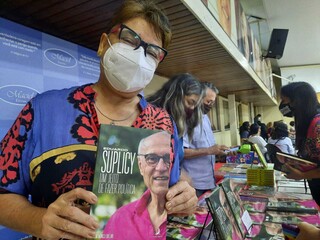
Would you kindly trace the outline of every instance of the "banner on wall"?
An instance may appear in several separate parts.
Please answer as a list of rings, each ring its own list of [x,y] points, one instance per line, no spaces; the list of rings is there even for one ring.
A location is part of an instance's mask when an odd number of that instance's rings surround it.
[[[99,60],[95,51],[83,47],[52,36],[35,30],[2,18],[0,18],[0,104],[0,140],[4,137],[8,130],[12,125],[21,110],[28,101],[38,94],[48,90],[67,88],[77,85],[81,85],[97,81],[100,73],[99,64]],[[16,232],[2,226],[0,226],[0,239],[22,239],[27,234]]]
[[[0,85],[0,109],[6,109],[5,113],[0,114],[0,139],[2,139],[25,104],[37,94],[49,90],[67,88],[92,82],[96,82],[99,76],[99,60],[95,51],[83,47],[24,26],[2,18],[0,18]]]

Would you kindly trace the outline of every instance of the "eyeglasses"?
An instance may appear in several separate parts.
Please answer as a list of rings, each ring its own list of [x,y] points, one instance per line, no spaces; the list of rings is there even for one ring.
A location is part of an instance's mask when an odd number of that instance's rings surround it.
[[[149,165],[147,166],[153,167],[155,168],[158,164],[161,158],[168,169],[170,166],[170,154],[165,154],[162,156],[152,153],[149,154],[138,154],[138,156],[142,156],[144,157],[146,162]]]
[[[158,63],[162,62],[167,54],[167,52],[165,49],[153,44],[148,43],[144,42],[138,34],[134,31],[125,25],[124,24],[120,24],[118,28],[114,28],[111,32],[112,33],[119,31],[119,38],[120,42],[124,43],[131,46],[136,50],[141,46],[143,47],[146,58],[148,54],[149,57],[150,56],[155,59]]]

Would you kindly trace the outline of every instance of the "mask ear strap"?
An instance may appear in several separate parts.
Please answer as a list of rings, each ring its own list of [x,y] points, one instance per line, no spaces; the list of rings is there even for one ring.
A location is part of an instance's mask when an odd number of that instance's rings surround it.
[[[104,49],[107,47],[106,42],[106,38],[109,45],[110,47],[111,45],[111,43],[110,43],[108,35],[104,33],[104,34],[101,35],[100,42],[98,47],[97,54],[100,58],[101,57]]]
[[[112,49],[113,50],[114,50],[112,45],[109,39],[108,34],[107,36],[107,40],[109,45]]]

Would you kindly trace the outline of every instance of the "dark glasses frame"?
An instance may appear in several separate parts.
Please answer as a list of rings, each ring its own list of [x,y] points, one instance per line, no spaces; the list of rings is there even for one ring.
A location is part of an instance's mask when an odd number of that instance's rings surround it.
[[[134,48],[134,50],[136,50],[141,46],[143,47],[145,56],[147,55],[147,49],[150,45],[151,46],[157,49],[158,49],[163,52],[163,56],[160,60],[159,58],[159,63],[161,63],[165,58],[168,52],[167,51],[167,50],[161,47],[154,44],[151,44],[144,41],[141,38],[136,32],[124,24],[119,24],[118,27],[115,27],[109,32],[112,33],[119,31],[119,35],[118,36],[119,40],[121,40],[121,36],[123,29],[126,29],[134,33],[135,37],[139,39],[140,43],[139,45]]]
[[[168,168],[170,167],[171,161],[170,155],[171,154],[167,153],[163,155],[162,156],[154,153],[149,153],[147,154],[138,154],[138,156],[142,156],[144,157],[147,164],[151,167],[155,167],[159,164],[160,160],[161,159],[162,159],[164,163],[167,167]],[[158,162],[154,163],[151,163],[150,160],[147,159],[150,157],[154,157],[158,158],[155,160]]]

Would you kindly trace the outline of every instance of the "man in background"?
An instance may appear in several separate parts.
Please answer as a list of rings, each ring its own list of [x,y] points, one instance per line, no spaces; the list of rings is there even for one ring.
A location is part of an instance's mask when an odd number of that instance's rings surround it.
[[[182,165],[182,169],[186,171],[189,176],[191,177],[193,186],[196,190],[196,193],[198,197],[202,195],[205,191],[211,190],[215,187],[214,170],[215,159],[215,155],[220,155],[225,154],[224,150],[230,149],[224,145],[217,145],[212,131],[211,124],[210,120],[207,114],[213,107],[218,93],[218,90],[212,83],[204,82],[203,85],[205,95],[203,99],[203,115],[202,124],[199,124],[194,130],[193,138],[189,139],[187,134],[184,134],[183,140],[184,150],[184,160]]]

